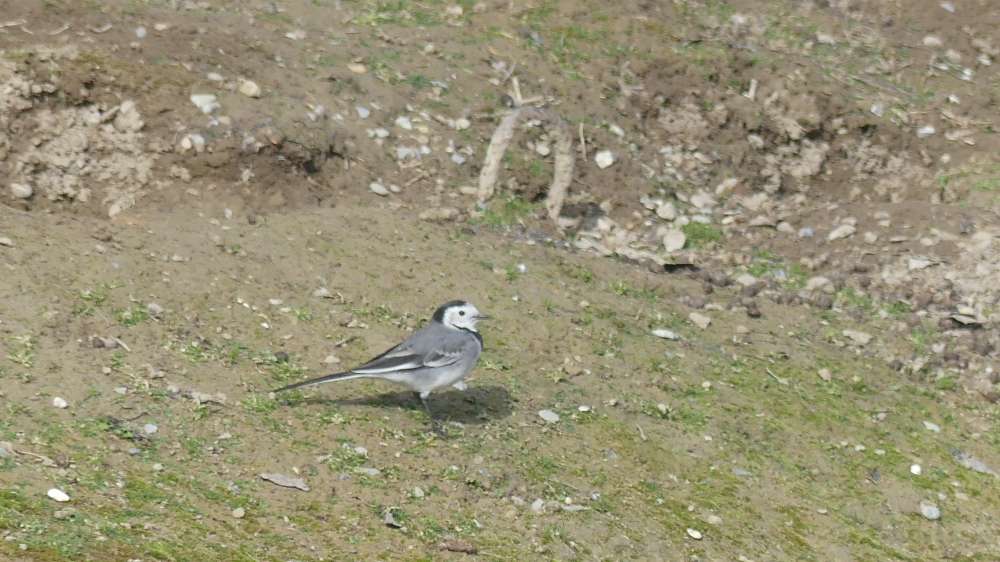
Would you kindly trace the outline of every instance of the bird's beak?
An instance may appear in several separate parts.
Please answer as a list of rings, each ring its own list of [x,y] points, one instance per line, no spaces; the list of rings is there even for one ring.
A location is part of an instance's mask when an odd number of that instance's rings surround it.
[[[491,316],[479,313],[478,315],[477,313],[477,320],[488,320],[492,318]]]

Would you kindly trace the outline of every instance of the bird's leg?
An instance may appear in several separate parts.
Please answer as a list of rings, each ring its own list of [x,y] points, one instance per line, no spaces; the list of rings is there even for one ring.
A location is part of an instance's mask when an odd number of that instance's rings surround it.
[[[444,434],[439,427],[432,413],[427,399],[430,393],[414,393],[419,398],[423,405],[428,416],[433,431],[441,438],[445,438]]]

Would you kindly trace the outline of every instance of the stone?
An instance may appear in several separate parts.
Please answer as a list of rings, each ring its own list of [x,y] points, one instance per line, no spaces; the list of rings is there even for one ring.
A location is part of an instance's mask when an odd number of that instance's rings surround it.
[[[827,237],[829,241],[833,241],[838,239],[845,238],[852,235],[856,232],[856,227],[852,225],[848,224],[842,224],[830,232]]]
[[[686,236],[680,229],[671,229],[664,235],[663,240],[665,251],[669,253],[683,249],[686,243]]]
[[[615,161],[615,157],[611,151],[604,150],[597,152],[594,158],[595,163],[599,168],[604,169],[610,167]]]
[[[655,212],[658,217],[665,220],[672,221],[677,218],[677,213],[676,208],[674,204],[670,202],[666,202],[658,206],[657,205]]]
[[[699,328],[703,330],[707,328],[711,322],[711,318],[707,316],[701,314],[697,312],[691,312],[688,316],[689,320]]]
[[[248,97],[253,98],[258,98],[261,96],[262,90],[260,86],[255,82],[250,80],[246,80],[240,85],[239,90],[242,94]]]
[[[12,196],[16,199],[26,199],[31,197],[33,193],[33,189],[31,185],[26,183],[11,183],[10,188]]]

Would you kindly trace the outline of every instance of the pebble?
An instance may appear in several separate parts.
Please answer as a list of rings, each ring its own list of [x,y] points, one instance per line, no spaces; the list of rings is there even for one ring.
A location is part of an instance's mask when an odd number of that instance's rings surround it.
[[[467,129],[471,126],[471,122],[467,119],[463,118],[458,118],[460,119],[455,120],[455,126],[454,124],[456,130],[463,130]]]
[[[142,27],[140,27],[135,30],[135,34],[137,38],[142,38],[146,37],[148,33],[146,28]]]
[[[157,433],[158,429],[157,425],[150,423],[146,423],[143,427],[144,432],[148,435],[151,435]]]
[[[671,340],[679,340],[680,336],[675,332],[665,329],[655,329],[650,332],[654,335],[661,338]]]
[[[116,387],[113,389],[116,394],[122,395],[126,395],[128,391],[127,387]]]
[[[539,498],[530,504],[531,510],[537,513],[542,513],[544,510],[545,503],[543,499]]]
[[[718,516],[713,514],[714,515],[709,515],[707,518],[707,522],[712,525],[717,526],[722,524],[723,522],[722,518]]]
[[[221,104],[217,100],[216,96],[212,94],[194,94],[188,99],[205,114],[210,114],[221,108]]]
[[[923,423],[926,429],[927,429],[933,432],[938,433],[941,431],[941,428],[936,424],[932,422],[928,421],[925,420]]]
[[[910,466],[909,471],[910,469],[911,474],[919,476],[922,472],[922,468],[921,465],[915,463]]]
[[[379,469],[368,467],[360,467],[356,470],[368,476],[375,477],[379,476],[381,473]]]
[[[138,455],[141,453],[141,449],[140,449],[136,447],[131,447],[127,449],[127,453],[131,455]]]
[[[47,496],[52,499],[58,502],[67,502],[71,499],[65,492],[57,488],[52,488],[47,491]]]
[[[829,241],[833,241],[838,239],[845,238],[852,235],[856,232],[856,227],[849,224],[844,224],[839,226],[830,232],[827,237]]]
[[[669,253],[683,249],[686,243],[686,236],[680,229],[669,229],[663,238],[663,242],[665,249],[665,251]]]
[[[591,407],[586,405],[582,405],[578,406],[578,411],[586,413],[587,412],[591,411]]]
[[[850,338],[851,340],[859,345],[864,346],[868,344],[873,338],[873,336],[869,334],[863,332],[850,330],[846,330],[842,331],[843,336]]]
[[[33,193],[33,189],[30,184],[22,183],[10,183],[10,189],[13,197],[17,199],[26,199],[31,197]]]
[[[161,32],[166,30],[169,29],[169,24],[163,23],[157,23],[154,25],[154,29]]]
[[[161,315],[164,311],[163,307],[157,303],[148,303],[145,308],[146,313],[152,316],[157,316]]]
[[[920,504],[920,512],[923,516],[929,520],[937,520],[941,518],[941,512],[939,508],[932,503],[923,500]]]
[[[374,193],[381,196],[387,196],[391,193],[385,186],[377,182],[371,182],[369,186],[370,190]]]
[[[549,155],[552,152],[548,144],[540,143],[535,146],[535,152],[544,157]]]
[[[598,151],[595,156],[594,160],[598,167],[602,169],[608,168],[610,166],[615,163],[615,157],[611,151],[603,150],[605,151]]]
[[[60,397],[54,397],[52,402],[55,407],[62,409],[68,408],[68,404],[66,400]]]
[[[242,507],[238,507],[232,510],[232,517],[236,518],[237,519],[241,519],[245,516],[246,510]]]
[[[242,94],[248,97],[253,98],[258,98],[261,96],[262,90],[260,86],[254,81],[246,80],[240,85],[239,90]]]
[[[703,330],[707,328],[711,322],[711,318],[696,312],[691,312],[688,316],[689,320],[693,323],[698,327]]]
[[[405,116],[400,116],[395,119],[395,124],[401,128],[408,131],[413,130],[413,126],[411,121],[409,117]]]
[[[814,235],[814,231],[812,228],[804,227],[798,230],[798,237],[803,238],[812,238]]]
[[[810,291],[815,291],[819,290],[828,291],[833,288],[832,282],[827,277],[817,276],[809,279],[806,284],[806,289]]]
[[[938,38],[934,36],[925,36],[922,41],[923,45],[927,47],[939,47],[943,45],[943,42]]]
[[[703,536],[702,533],[697,530],[692,528],[688,528],[686,531],[688,535],[692,538],[696,540],[701,540]]]
[[[363,64],[357,63],[351,63],[346,66],[352,72],[360,74],[364,74],[367,70]]]
[[[920,138],[924,138],[933,135],[936,131],[935,127],[930,125],[926,125],[916,129],[916,135]]]
[[[13,242],[10,238],[6,237],[0,237],[0,246],[13,247]]]
[[[165,466],[160,463],[154,463],[152,466],[152,470],[156,471],[157,472],[161,472],[165,470]]]
[[[467,160],[466,158],[457,152],[452,153],[450,159],[455,163],[459,165],[464,164]]]
[[[666,202],[656,207],[655,214],[662,219],[672,221],[677,218],[677,212],[676,208],[674,204],[670,202]]]
[[[872,232],[868,231],[863,234],[864,241],[868,244],[875,244],[878,240],[878,235]]]
[[[545,409],[539,411],[538,414],[539,417],[548,423],[557,423],[560,419],[559,415],[554,412],[550,410]]]
[[[824,368],[819,370],[818,374],[821,379],[826,382],[831,382],[832,378],[831,372],[829,370]]]
[[[424,498],[425,494],[423,490],[419,486],[414,488],[413,492],[413,496],[416,498]]]
[[[366,119],[371,116],[371,110],[363,106],[356,106],[355,109],[357,114],[360,119]]]
[[[666,405],[662,403],[658,403],[657,406],[658,411],[663,415],[667,415],[669,411],[669,409]]]
[[[940,7],[950,13],[955,13],[955,9],[954,5],[949,2],[940,2]]]
[[[776,231],[784,233],[794,233],[795,231],[794,227],[789,223],[785,221],[780,221],[776,226]]]

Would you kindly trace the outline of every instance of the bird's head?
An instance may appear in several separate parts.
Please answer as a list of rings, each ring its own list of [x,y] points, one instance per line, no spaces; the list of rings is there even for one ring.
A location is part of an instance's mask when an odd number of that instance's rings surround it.
[[[476,332],[476,323],[480,320],[489,318],[489,316],[483,314],[478,311],[475,306],[465,301],[456,300],[446,303],[437,309],[432,317],[432,322],[437,322],[454,329],[464,329]]]

